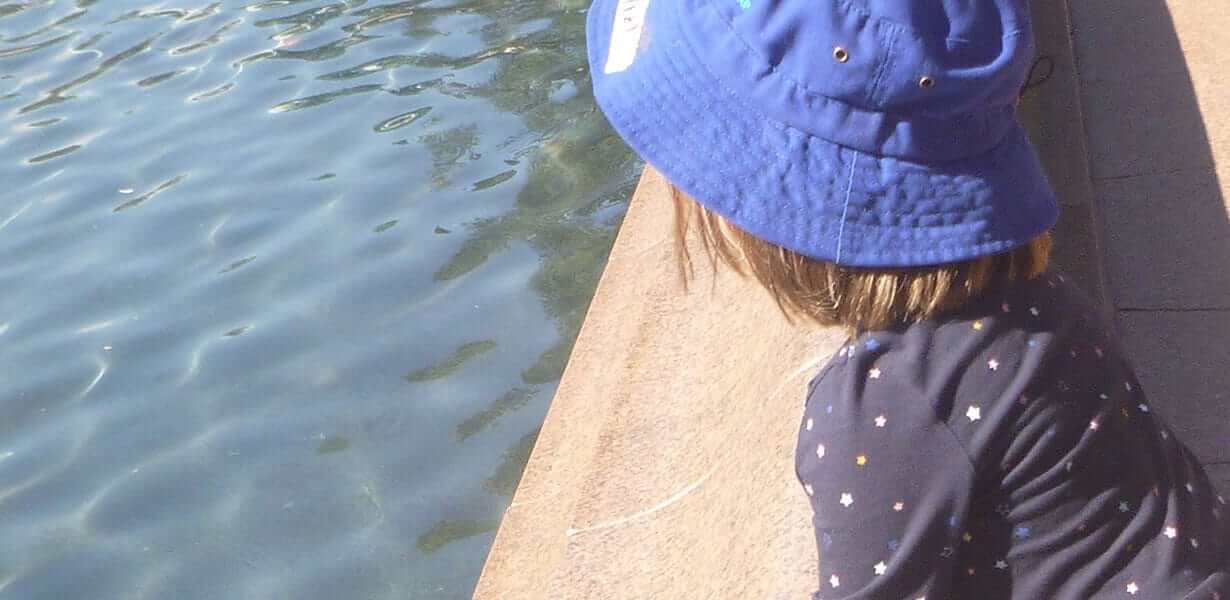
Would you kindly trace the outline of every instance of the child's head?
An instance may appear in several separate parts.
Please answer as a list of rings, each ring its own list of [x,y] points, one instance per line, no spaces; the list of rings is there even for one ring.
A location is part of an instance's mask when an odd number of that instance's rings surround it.
[[[694,227],[712,255],[758,279],[783,306],[819,322],[866,330],[933,316],[962,305],[998,279],[1031,278],[1046,268],[1058,204],[1037,155],[1014,113],[1035,52],[1028,3],[1020,0],[936,1],[894,0],[594,0],[588,15],[589,60],[597,102],[622,138],[687,196],[676,193],[680,237]],[[685,273],[691,263],[681,251]]]
[[[686,286],[693,274],[692,261],[687,245],[689,235],[695,235],[715,270],[720,262],[742,275],[753,277],[769,292],[787,319],[793,314],[823,326],[841,326],[854,331],[878,329],[934,317],[959,308],[994,283],[1035,278],[1045,271],[1050,260],[1051,236],[1048,232],[1011,251],[951,264],[898,268],[871,268],[842,266],[828,261],[810,258],[752,235],[702,205],[674,186],[669,185],[675,211],[675,246],[681,274]]]

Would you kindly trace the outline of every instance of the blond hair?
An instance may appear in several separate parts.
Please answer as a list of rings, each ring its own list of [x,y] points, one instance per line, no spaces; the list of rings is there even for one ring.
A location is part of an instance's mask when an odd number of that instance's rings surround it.
[[[751,235],[706,208],[674,186],[669,185],[675,210],[675,246],[684,287],[695,276],[687,243],[688,232],[694,227],[699,231],[701,243],[715,272],[719,260],[745,278],[750,273],[771,295],[787,320],[793,323],[792,314],[822,326],[841,326],[853,332],[882,329],[936,317],[959,308],[996,282],[1034,279],[1046,271],[1049,262],[1052,242],[1049,232],[1012,251],[957,263],[909,268],[866,268],[842,266],[804,256]]]

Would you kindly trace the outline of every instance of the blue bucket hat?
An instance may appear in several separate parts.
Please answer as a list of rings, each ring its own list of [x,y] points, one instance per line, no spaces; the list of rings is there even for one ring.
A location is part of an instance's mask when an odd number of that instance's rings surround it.
[[[1034,45],[1027,0],[594,0],[587,18],[588,55],[597,102],[615,129],[635,151],[681,190],[751,234],[804,255],[849,266],[902,267],[948,263],[1012,250],[1050,229],[1057,219],[1057,202],[1036,153],[1015,117],[1016,101],[1033,61]]]

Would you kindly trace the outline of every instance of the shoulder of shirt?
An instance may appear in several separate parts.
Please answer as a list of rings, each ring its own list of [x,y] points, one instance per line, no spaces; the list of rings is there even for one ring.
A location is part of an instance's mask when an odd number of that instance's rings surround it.
[[[1049,273],[1035,280],[1015,284],[1010,288],[993,293],[946,317],[912,324],[893,330],[866,332],[853,337],[844,343],[808,384],[808,398],[822,385],[831,394],[849,384],[865,385],[869,379],[891,380],[904,376],[923,386],[933,374],[927,372],[941,367],[958,371],[987,367],[984,363],[944,364],[936,356],[946,351],[974,353],[972,349],[963,349],[962,345],[969,344],[984,348],[998,347],[1003,352],[1015,347],[1022,352],[1035,347],[1045,354],[1067,352],[1074,339],[1095,337],[1104,341],[1107,351],[1111,351],[1115,345],[1100,315],[1087,295],[1067,277],[1058,273]],[[942,420],[944,415],[938,414],[934,417]]]

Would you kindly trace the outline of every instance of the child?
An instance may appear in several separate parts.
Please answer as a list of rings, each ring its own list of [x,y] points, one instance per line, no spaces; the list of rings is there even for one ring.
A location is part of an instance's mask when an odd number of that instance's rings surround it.
[[[902,600],[1140,598],[1166,600],[1230,599],[1230,511],[1193,455],[1151,407],[1110,328],[1072,283],[1047,270],[1057,201],[1014,114],[1016,98],[1034,56],[1026,0],[595,0],[587,20],[596,99],[619,134],[674,185],[681,265],[691,267],[683,240],[694,227],[711,256],[763,283],[785,313],[850,330],[851,338],[810,383],[798,436],[795,472],[814,511],[820,579],[813,598]]]

